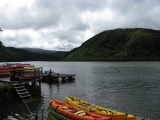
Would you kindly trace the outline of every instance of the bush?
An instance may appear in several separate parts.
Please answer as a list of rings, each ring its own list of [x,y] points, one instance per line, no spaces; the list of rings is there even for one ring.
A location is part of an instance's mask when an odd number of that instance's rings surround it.
[[[0,105],[3,105],[8,103],[12,101],[16,98],[16,95],[14,90],[10,84],[4,83],[2,84],[0,84],[0,99],[1,97],[0,101]]]

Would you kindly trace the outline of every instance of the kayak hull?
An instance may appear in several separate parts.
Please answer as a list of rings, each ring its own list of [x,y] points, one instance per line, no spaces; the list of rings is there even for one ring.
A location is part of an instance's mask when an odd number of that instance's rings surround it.
[[[65,102],[68,104],[83,110],[86,111],[93,112],[91,113],[97,114],[103,116],[109,117],[113,119],[111,120],[136,120],[136,116],[132,115],[128,115],[128,114],[112,110],[104,108],[99,106],[95,106],[95,105],[79,99],[71,96],[66,96],[65,98]]]
[[[48,114],[48,118],[51,120],[72,120],[68,118],[67,117],[63,116],[62,115],[58,113],[50,107],[48,109],[49,113]]]
[[[62,102],[57,100],[51,100],[50,103],[50,107],[58,113],[61,114],[61,115],[74,120],[96,120],[94,119],[99,120],[111,120],[111,118],[98,115],[88,112],[86,112],[77,108]]]

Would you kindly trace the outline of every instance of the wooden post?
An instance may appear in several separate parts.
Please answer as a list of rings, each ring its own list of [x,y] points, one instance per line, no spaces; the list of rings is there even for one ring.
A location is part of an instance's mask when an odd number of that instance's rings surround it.
[[[52,71],[50,68],[49,77],[50,82],[52,77],[52,75],[51,77]]]
[[[36,69],[34,69],[34,90],[36,90]]]
[[[69,75],[68,80],[72,80],[72,76],[70,76]]]
[[[59,80],[59,73],[57,73],[57,83]]]
[[[65,83],[65,77],[62,77],[62,83]]]
[[[23,75],[24,71],[24,67],[22,71],[21,69],[21,77],[20,75],[21,79],[21,80],[23,84],[24,73]]]
[[[40,91],[41,93],[41,79],[43,79],[43,72],[42,67],[38,68],[39,79],[39,83]],[[41,75],[42,73],[42,76],[39,75]]]

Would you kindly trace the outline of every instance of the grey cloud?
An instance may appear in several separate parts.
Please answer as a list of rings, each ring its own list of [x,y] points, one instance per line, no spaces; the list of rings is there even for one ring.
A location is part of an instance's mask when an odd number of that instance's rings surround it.
[[[51,45],[50,48],[57,49],[71,49],[80,45],[85,41],[86,37],[85,38],[86,31],[95,35],[102,31],[110,29],[123,28],[132,28],[139,27],[155,29],[160,29],[160,20],[159,22],[160,16],[159,17],[160,9],[160,0],[99,0],[101,1],[93,0],[35,0],[31,7],[25,6],[18,7],[16,12],[11,13],[13,14],[7,15],[4,10],[0,12],[0,17],[4,19],[0,19],[0,27],[5,30],[5,29],[12,30],[16,33],[17,30],[25,31],[28,30],[32,30],[41,36],[38,38],[34,38],[29,34],[22,34],[12,37],[13,38],[8,37],[4,38],[7,45],[15,46],[19,46],[30,45],[39,39],[47,44]],[[104,17],[109,14],[102,12],[107,9],[111,11],[111,19],[109,20],[105,18],[101,20],[100,18],[93,19],[91,18],[88,19],[86,15],[86,21],[85,22],[81,15],[87,12],[99,14],[104,13]],[[53,44],[57,42],[57,40],[59,45],[53,48]],[[45,31],[42,30],[45,29]]]
[[[101,1],[93,0],[75,0],[76,7],[81,11],[94,11],[92,12],[97,11],[99,11],[103,9],[108,6],[108,0],[99,0]]]
[[[33,6],[30,8],[26,6],[21,7],[17,8],[17,12],[12,15],[9,17],[6,16],[2,14],[1,16],[5,16],[2,18],[6,20],[5,21],[1,21],[0,23],[4,24],[0,27],[11,29],[26,29],[31,28],[37,30],[43,28],[52,26],[56,27],[62,24],[66,25],[70,24],[73,29],[81,29],[89,27],[83,23],[80,17],[80,14],[82,10],[84,12],[85,10],[96,11],[97,9],[101,9],[103,8],[102,6],[104,1],[105,0],[102,0],[103,2],[99,2],[99,4],[97,4],[95,0],[93,1],[87,1],[83,3],[82,1],[77,1],[71,0],[67,1],[57,0],[36,0]],[[74,25],[74,23],[77,24],[77,23],[80,25]]]
[[[57,39],[63,42],[73,43],[76,44],[74,43],[79,44],[83,41],[84,41],[84,38],[81,36],[83,36],[83,32],[69,31],[63,31],[56,33],[53,35],[57,38],[59,38]]]
[[[143,28],[160,29],[160,20],[159,22],[160,16],[159,17],[160,9],[160,1],[158,0],[120,0],[113,0],[109,2],[108,7],[113,13],[112,12],[113,16],[112,21],[108,21],[101,23],[97,21],[97,23],[99,26],[98,25],[94,31],[93,29],[93,33],[97,34],[98,33],[105,30],[109,29],[124,28],[133,28],[137,27],[138,28],[142,27]]]
[[[74,23],[70,29],[72,30],[79,31],[84,31],[91,28],[90,27],[88,24],[81,21],[76,20],[78,21]]]
[[[0,21],[0,24],[1,22],[3,28],[14,29],[26,29],[31,28],[36,30],[39,29],[46,27],[53,26],[57,26],[59,20],[59,16],[60,16],[58,12],[51,8],[45,7],[47,8],[35,6],[30,7],[32,8],[24,7],[25,6],[17,8],[17,12],[13,14],[10,16],[5,15],[5,12],[0,14],[2,17],[4,21]]]
[[[6,46],[12,46],[17,47],[24,46],[22,47],[27,46],[31,46],[32,42],[32,40],[30,36],[25,34],[18,34],[18,33],[14,36],[9,36],[5,38],[2,38],[8,40],[6,41],[2,40],[2,42],[6,42]]]

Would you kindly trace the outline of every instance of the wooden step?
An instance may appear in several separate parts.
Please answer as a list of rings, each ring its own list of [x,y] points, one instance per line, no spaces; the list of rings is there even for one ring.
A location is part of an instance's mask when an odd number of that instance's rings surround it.
[[[31,96],[30,94],[24,96],[20,95],[20,98],[32,97]]]
[[[13,83],[12,85],[16,86],[17,85],[24,85],[24,83]]]
[[[18,92],[19,95],[28,94],[30,93],[26,91],[24,92]]]
[[[31,98],[29,99],[22,100],[22,102],[28,103],[29,102],[35,101],[36,99]]]
[[[22,102],[23,101],[33,100],[33,98],[31,97],[27,98],[22,98]]]
[[[17,93],[19,93],[22,94],[20,93],[28,92],[27,89],[20,89],[23,91],[17,91]]]
[[[24,86],[20,86],[18,87],[13,87],[16,89],[26,88]]]
[[[24,88],[24,89],[17,90],[16,88],[16,90],[17,92],[26,91],[28,90]]]

